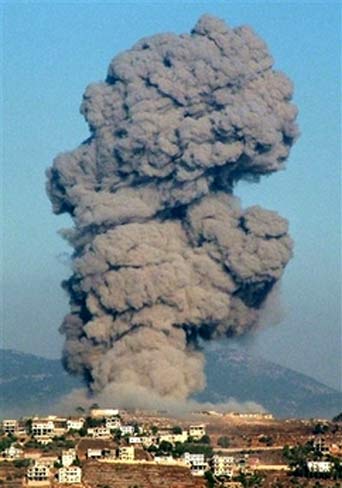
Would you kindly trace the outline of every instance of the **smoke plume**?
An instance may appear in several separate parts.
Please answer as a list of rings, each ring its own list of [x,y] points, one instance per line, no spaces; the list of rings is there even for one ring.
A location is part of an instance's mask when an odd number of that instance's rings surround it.
[[[223,21],[207,15],[200,18],[190,35],[162,34],[142,39],[129,50],[116,56],[110,64],[106,81],[87,86],[80,109],[89,125],[91,136],[75,150],[58,155],[48,173],[48,193],[55,213],[68,212],[76,225],[63,233],[74,248],[72,277],[62,284],[70,296],[70,314],[65,317],[61,330],[66,338],[63,357],[67,370],[84,378],[91,392],[98,395],[138,392],[181,401],[204,387],[204,358],[199,346],[200,341],[245,334],[257,324],[261,306],[283,272],[293,252],[287,221],[274,212],[256,206],[243,210],[233,193],[234,184],[241,179],[253,180],[281,169],[298,134],[295,122],[297,111],[292,102],[292,84],[283,74],[272,69],[272,60],[263,41],[248,27],[229,28]]]

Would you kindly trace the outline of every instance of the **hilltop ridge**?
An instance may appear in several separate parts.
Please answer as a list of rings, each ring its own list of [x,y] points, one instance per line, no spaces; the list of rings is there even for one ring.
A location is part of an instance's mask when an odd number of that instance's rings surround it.
[[[215,403],[224,402],[231,396],[241,402],[250,401],[262,404],[264,408],[279,417],[333,417],[341,410],[342,394],[335,390],[307,376],[233,347],[209,349],[206,354],[207,362],[206,367],[207,385],[204,391],[196,395],[197,400]],[[46,358],[7,349],[0,349],[0,415],[20,415],[32,413],[44,413],[64,395],[81,385],[78,378],[72,377],[64,371],[60,360]]]

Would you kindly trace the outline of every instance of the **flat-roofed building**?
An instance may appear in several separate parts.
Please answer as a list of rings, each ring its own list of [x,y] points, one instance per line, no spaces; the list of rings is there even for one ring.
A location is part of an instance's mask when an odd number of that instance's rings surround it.
[[[4,419],[2,422],[2,428],[5,433],[9,434],[13,434],[17,431],[18,427],[18,421],[14,419]]]
[[[107,409],[98,408],[94,408],[90,410],[90,416],[93,418],[101,418],[117,416],[119,415],[119,410],[117,409],[111,409],[113,408]]]
[[[178,443],[176,442],[182,443],[186,442],[188,438],[188,432],[186,431],[182,431],[181,433],[175,434],[171,432],[163,433],[162,432],[159,436],[159,442],[165,441],[173,444]]]
[[[80,467],[76,466],[68,466],[70,467],[65,467],[59,468],[58,473],[58,483],[73,484],[81,483],[82,477],[82,470]]]
[[[119,448],[119,459],[123,461],[132,461],[134,460],[135,452],[134,447],[132,446],[125,446]]]
[[[234,457],[230,456],[226,456],[214,455],[212,458],[211,463],[213,471],[216,477],[217,476],[223,476],[227,477],[231,479],[233,475],[235,462]]]
[[[122,435],[129,435],[133,436],[135,432],[135,427],[131,425],[122,425],[120,428]]]
[[[200,424],[196,425],[190,425],[189,428],[189,437],[191,437],[196,440],[197,440],[201,439],[205,434],[206,436],[206,429],[204,424]]]
[[[308,469],[310,473],[328,473],[332,470],[333,464],[332,462],[328,461],[308,461],[307,464]]]
[[[3,452],[3,456],[4,456],[6,460],[13,460],[22,458],[24,453],[23,449],[17,448],[12,445],[11,446],[4,450]]]
[[[75,461],[77,456],[76,454],[76,450],[72,448],[69,449],[65,450],[62,451],[61,460],[63,468],[64,467],[66,467],[71,466],[74,461]]]
[[[75,419],[67,419],[66,424],[67,429],[70,430],[77,430],[77,431],[83,428],[85,421],[85,419],[83,418],[77,418]]]
[[[112,417],[106,417],[105,420],[105,427],[111,430],[115,430],[120,429],[121,425],[121,422],[119,417],[115,416],[110,416]]]
[[[109,430],[108,428],[103,426],[98,426],[100,427],[92,427],[87,429],[87,435],[95,439],[109,439],[111,436],[110,428]]]
[[[33,484],[35,482],[48,482],[50,475],[50,471],[49,467],[45,466],[45,465],[38,462],[35,463],[35,464],[27,469],[27,479],[29,484]]]
[[[183,460],[186,465],[190,467],[191,473],[192,475],[197,476],[204,476],[205,473],[208,469],[208,463],[206,462],[204,454],[201,453],[197,454],[192,454],[188,452],[187,452],[183,454]]]
[[[44,419],[33,419],[32,422],[31,428],[31,432],[32,436],[37,437],[50,437],[54,435],[54,432],[55,428],[54,423],[52,420]]]
[[[90,459],[99,459],[103,457],[103,450],[99,448],[88,448],[87,451],[87,458]]]

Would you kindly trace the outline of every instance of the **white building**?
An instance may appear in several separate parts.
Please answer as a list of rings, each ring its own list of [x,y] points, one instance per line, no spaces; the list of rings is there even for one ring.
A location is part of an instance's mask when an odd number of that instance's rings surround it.
[[[121,422],[119,418],[115,416],[111,416],[113,417],[106,417],[105,420],[105,427],[111,430],[115,430],[120,429],[121,425]]]
[[[71,449],[65,450],[62,451],[61,460],[63,468],[64,467],[68,467],[72,465],[72,464],[76,459],[76,450],[72,448]]]
[[[187,452],[183,454],[183,459],[185,463],[185,464],[189,466],[191,471],[191,474],[195,476],[204,476],[205,473],[208,469],[208,465],[206,461],[205,462],[205,458],[204,454],[191,454]]]
[[[153,444],[158,444],[157,439],[158,438],[147,436],[130,436],[128,440],[129,444],[134,445],[138,445],[140,444],[144,446],[145,447],[149,447]]]
[[[166,456],[167,455],[163,456],[156,456],[154,457],[154,461],[158,464],[176,464],[176,462],[174,458],[170,455]]]
[[[119,410],[117,409],[109,409],[93,408],[95,409],[91,409],[90,414],[92,418],[101,418],[117,416],[119,415]]]
[[[14,419],[4,419],[2,422],[2,428],[5,433],[9,434],[13,434],[17,431],[18,427],[18,421]]]
[[[83,428],[85,421],[85,419],[83,418],[79,418],[75,419],[69,419],[66,421],[66,425],[68,430],[79,430]]]
[[[145,438],[136,436],[130,436],[129,439],[129,444],[135,445],[136,444],[144,444],[144,442]]]
[[[202,438],[206,433],[205,425],[204,424],[201,424],[197,425],[190,425],[189,428],[189,436],[196,440],[198,440]]]
[[[24,452],[22,449],[14,447],[12,444],[11,446],[4,450],[3,454],[6,460],[11,460],[18,459],[22,457]]]
[[[324,437],[318,437],[314,439],[313,443],[313,447],[316,451],[321,453],[321,454],[325,455],[329,454],[329,446],[328,446]]]
[[[328,461],[309,461],[308,460],[307,465],[309,472],[314,473],[329,473],[333,467],[333,463]]]
[[[58,473],[58,482],[61,483],[70,484],[77,483],[81,483],[82,473],[82,471],[80,467],[76,466],[68,466],[70,467],[65,467],[59,468]]]
[[[29,467],[27,471],[27,476],[28,482],[32,484],[32,482],[41,481],[39,482],[48,481],[50,474],[50,469],[46,466],[38,462],[36,462],[33,466]]]
[[[133,446],[130,446],[126,447],[120,447],[119,450],[119,459],[123,461],[133,461],[135,452],[134,453],[134,448]]]
[[[39,419],[35,420],[35,418],[32,422],[31,431],[32,436],[37,437],[50,437],[54,435],[54,429],[55,431],[54,422],[51,420],[43,420]]]
[[[135,434],[135,430],[134,426],[130,425],[122,425],[120,428],[122,435],[129,435],[133,436],[134,432]]]
[[[97,427],[87,428],[87,435],[90,437],[98,439],[108,439],[111,437],[111,433],[110,430],[106,427],[101,426]]]
[[[90,459],[99,459],[103,457],[102,449],[96,448],[88,448],[87,451],[87,458]]]
[[[159,435],[159,442],[165,441],[170,443],[173,444],[178,443],[176,442],[182,443],[186,442],[188,438],[188,432],[186,431],[182,431],[182,433],[178,434],[174,434],[171,432]]]
[[[227,477],[231,479],[233,475],[234,471],[234,466],[235,462],[234,457],[230,456],[224,456],[214,455],[212,459],[212,466],[215,476],[223,476]]]
[[[184,462],[189,465],[198,464],[196,465],[202,464],[205,462],[205,458],[204,454],[192,454],[188,452],[185,452],[183,455]]]

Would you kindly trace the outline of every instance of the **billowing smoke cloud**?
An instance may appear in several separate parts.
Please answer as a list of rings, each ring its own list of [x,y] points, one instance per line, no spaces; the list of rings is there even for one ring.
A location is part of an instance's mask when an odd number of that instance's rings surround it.
[[[243,210],[232,193],[234,184],[240,179],[255,179],[281,169],[298,134],[295,122],[297,110],[291,102],[292,85],[284,75],[272,69],[272,60],[264,43],[247,26],[231,29],[221,20],[208,16],[202,16],[190,35],[161,34],[141,40],[129,50],[115,57],[110,64],[106,81],[91,85],[86,89],[81,110],[89,125],[91,136],[75,150],[58,156],[48,171],[48,193],[56,213],[69,212],[76,226],[64,234],[74,247],[73,274],[64,285],[70,296],[71,313],[65,317],[61,330],[65,334],[64,363],[69,371],[83,376],[91,391],[99,395],[127,393],[143,390],[159,397],[183,400],[204,386],[203,357],[198,341],[245,334],[258,323],[260,308],[282,273],[291,255],[292,245],[286,221],[275,213],[256,206]]]

